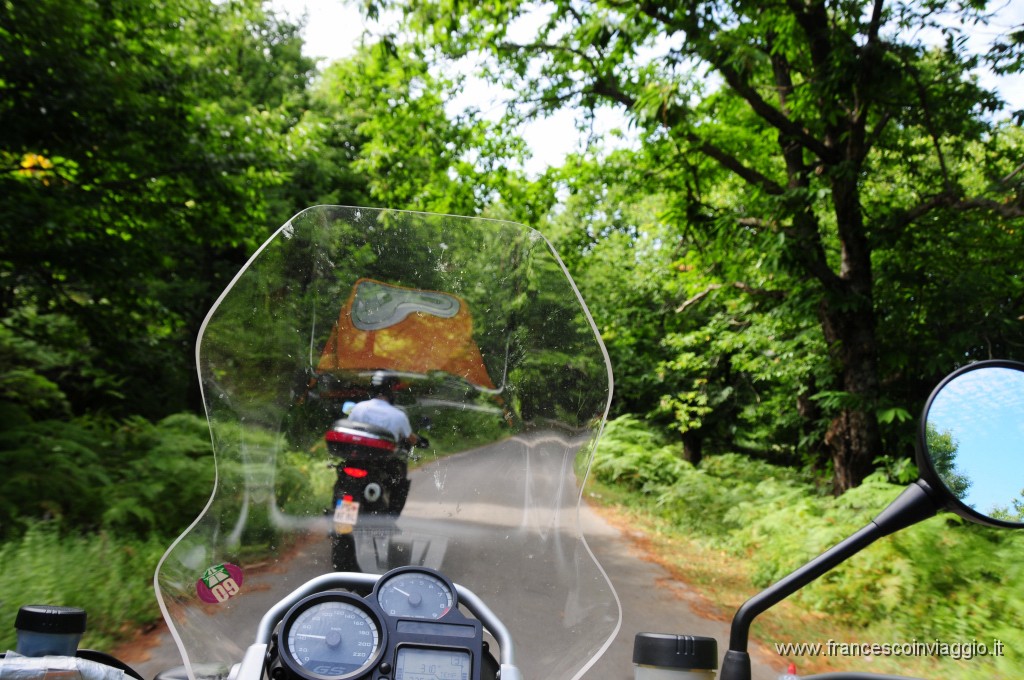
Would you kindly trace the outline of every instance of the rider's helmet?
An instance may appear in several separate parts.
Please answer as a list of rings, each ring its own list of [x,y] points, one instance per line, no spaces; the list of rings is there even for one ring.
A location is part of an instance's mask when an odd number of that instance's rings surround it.
[[[393,402],[393,392],[399,381],[397,377],[386,371],[379,370],[374,372],[371,379],[371,384],[369,392],[371,397],[381,397],[386,398],[389,402]]]

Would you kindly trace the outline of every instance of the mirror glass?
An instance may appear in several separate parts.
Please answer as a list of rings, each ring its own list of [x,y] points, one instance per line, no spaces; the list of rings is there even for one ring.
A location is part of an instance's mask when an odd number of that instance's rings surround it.
[[[1024,524],[1024,476],[1021,472],[1024,461],[1024,371],[1004,366],[986,366],[960,374],[945,384],[933,398],[926,416],[925,428],[926,450],[934,468],[951,493],[965,505],[984,517],[1010,523]]]

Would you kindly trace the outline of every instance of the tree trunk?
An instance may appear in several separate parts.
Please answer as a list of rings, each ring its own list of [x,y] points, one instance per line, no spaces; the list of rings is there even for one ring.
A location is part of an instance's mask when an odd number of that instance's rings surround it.
[[[825,438],[825,444],[830,449],[834,468],[833,490],[837,495],[860,484],[873,469],[872,462],[880,453],[880,435],[877,420],[873,412],[864,410],[844,409],[831,423]]]
[[[841,390],[849,395],[847,404],[832,421],[825,437],[825,444],[830,452],[834,469],[833,489],[837,494],[856,486],[871,472],[874,459],[882,453],[880,432],[876,412],[879,388],[878,351],[873,295],[873,276],[871,262],[871,247],[864,224],[856,172],[835,168],[830,182],[841,247],[841,262],[838,280],[827,280],[819,312],[825,338],[840,369]],[[850,133],[846,149],[852,167],[859,169],[863,151],[860,144],[864,132],[856,129]]]
[[[682,434],[683,450],[683,458],[694,466],[698,466],[702,459],[702,436],[695,432],[689,431]]]
[[[796,403],[797,411],[802,420],[799,439],[801,441],[807,442],[807,453],[810,459],[812,469],[816,471],[822,471],[826,469],[829,456],[822,441],[810,435],[817,422],[821,420],[823,415],[819,403],[810,397],[818,393],[817,383],[812,376],[797,396]]]
[[[837,494],[860,484],[872,470],[874,459],[882,453],[881,435],[876,413],[879,384],[874,310],[869,295],[856,294],[838,295],[826,293],[820,309],[820,316],[825,337],[832,350],[832,357],[841,368],[839,388],[849,395],[847,404],[832,420],[825,436],[824,443],[829,452],[834,468],[833,489]]]

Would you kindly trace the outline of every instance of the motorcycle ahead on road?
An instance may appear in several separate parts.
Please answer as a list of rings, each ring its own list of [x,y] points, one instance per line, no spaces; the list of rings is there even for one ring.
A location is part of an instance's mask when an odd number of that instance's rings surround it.
[[[350,535],[361,520],[383,518],[394,520],[401,514],[407,500],[411,481],[408,477],[408,466],[413,451],[407,441],[400,441],[387,429],[346,418],[335,422],[325,435],[326,445],[332,460],[327,466],[336,470],[337,476],[332,493],[332,565],[335,571],[358,571]],[[416,448],[427,448],[430,442],[421,436],[416,439]]]
[[[299,213],[266,242],[221,295],[204,324],[196,357],[218,465],[216,488],[204,513],[163,555],[156,579],[158,599],[192,680],[474,680],[565,679],[583,678],[619,632],[621,612],[615,591],[581,535],[577,515],[583,481],[611,399],[610,363],[586,307],[550,245],[536,231],[506,222],[358,208],[318,207]],[[748,633],[754,617],[877,539],[945,509],[994,526],[1020,527],[1021,517],[1008,512],[1021,487],[1012,445],[1020,441],[1024,410],[1024,364],[984,362],[959,369],[936,388],[922,416],[919,449],[921,477],[867,527],[744,604],[736,614],[719,678],[749,680]],[[430,418],[434,443],[411,480],[400,516],[353,525],[346,571],[337,571],[322,500],[336,481],[322,466],[308,465],[310,479],[295,483],[294,462],[308,460],[307,443],[324,435],[323,411],[316,399],[296,399],[294,376],[327,370],[341,384],[357,372],[384,366],[411,376],[406,409],[412,419]],[[674,632],[638,634],[633,658],[638,678],[712,679],[720,658],[713,640]],[[852,680],[879,676],[847,672],[814,677]],[[959,443],[953,448],[934,446],[936,433]]]

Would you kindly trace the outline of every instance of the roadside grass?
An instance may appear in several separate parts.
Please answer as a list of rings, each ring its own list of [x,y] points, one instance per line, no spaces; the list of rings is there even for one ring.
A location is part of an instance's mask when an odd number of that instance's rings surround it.
[[[205,504],[213,487],[213,466],[209,451],[209,431],[205,419],[180,413],[153,425],[136,418],[118,427],[106,438],[97,434],[94,446],[108,455],[95,458],[108,464],[106,484],[90,491],[94,522],[83,526],[69,513],[59,513],[52,519],[18,518],[0,544],[0,651],[15,648],[14,620],[19,607],[26,604],[49,604],[81,607],[87,611],[87,631],[81,646],[107,651],[153,626],[162,618],[153,591],[153,575],[160,558],[181,530],[188,526]],[[320,457],[290,450],[277,435],[249,427],[243,437],[250,450],[276,452],[246,466],[228,457],[219,461],[220,491],[214,505],[235,518],[242,512],[247,476],[260,471],[256,481],[273,481],[276,504],[286,515],[322,515],[329,502],[334,476]],[[284,534],[269,515],[265,504],[254,505],[247,511],[248,525],[237,551],[241,563],[263,559],[269,545],[288,546],[300,537]],[[47,461],[47,449],[25,453]],[[60,511],[63,507],[55,502],[47,505]],[[53,491],[58,502],[65,498]],[[49,488],[40,480],[39,489]]]
[[[79,607],[87,611],[87,631],[82,641],[81,647],[108,651],[117,643],[153,625],[161,617],[153,595],[152,578],[156,565],[166,546],[161,538],[127,539],[105,532],[78,537],[63,533],[56,521],[31,524],[21,538],[0,543],[0,650],[14,649],[16,644],[14,621],[19,607],[26,604],[55,604]]]
[[[940,516],[881,540],[756,620],[751,633],[774,655],[776,643],[947,643],[945,656],[788,656],[800,673],[857,670],[956,680],[1024,677],[1022,626],[1024,619],[1024,601],[1021,597],[1023,540],[1016,532],[1002,532],[964,524],[954,517]],[[798,473],[739,456],[709,456],[697,469],[687,464],[637,420],[626,418],[610,423],[596,455],[586,491],[592,502],[611,512],[615,522],[643,532],[652,557],[709,599],[726,621],[746,599],[870,521],[903,488],[878,477],[838,498],[821,493]],[[1004,657],[968,658],[975,642],[993,647],[993,639],[1004,644]]]

